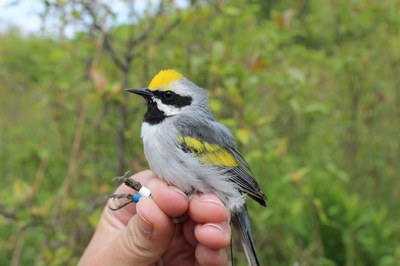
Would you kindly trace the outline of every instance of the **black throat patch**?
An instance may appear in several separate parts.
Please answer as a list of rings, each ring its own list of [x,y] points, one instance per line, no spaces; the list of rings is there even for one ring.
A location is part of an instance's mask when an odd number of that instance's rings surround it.
[[[160,123],[167,117],[164,112],[158,109],[156,102],[155,102],[151,99],[147,99],[148,109],[144,116],[144,122],[146,122],[152,125]]]

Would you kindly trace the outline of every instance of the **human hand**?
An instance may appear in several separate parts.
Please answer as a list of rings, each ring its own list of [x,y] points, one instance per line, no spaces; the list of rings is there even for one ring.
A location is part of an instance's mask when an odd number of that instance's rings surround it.
[[[143,171],[132,177],[151,190],[152,198],[142,197],[137,204],[130,204],[116,212],[105,207],[96,231],[78,265],[150,265],[160,262],[165,265],[227,265],[228,259],[224,248],[230,244],[231,230],[228,220],[229,215],[227,210],[219,199],[214,194],[207,194],[195,195],[189,199],[182,191],[175,187],[169,186],[150,171]],[[122,184],[114,193],[132,193],[132,189]],[[186,213],[189,218],[182,223],[174,223],[171,218],[181,216]]]

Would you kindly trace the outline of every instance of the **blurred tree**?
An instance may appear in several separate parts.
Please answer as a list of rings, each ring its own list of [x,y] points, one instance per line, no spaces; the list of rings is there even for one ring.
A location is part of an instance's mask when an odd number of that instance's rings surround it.
[[[210,93],[210,106],[216,117],[232,129],[239,145],[269,199],[268,208],[261,209],[249,201],[256,244],[262,261],[272,265],[292,264],[313,265],[395,265],[400,259],[400,239],[398,203],[400,196],[399,164],[400,146],[397,135],[400,130],[400,66],[399,1],[325,1],[310,0],[303,2],[279,1],[149,1],[144,9],[137,6],[144,1],[44,1],[43,32],[26,36],[14,28],[0,36],[0,172],[5,186],[0,187],[0,264],[66,265],[76,263],[95,227],[104,202],[103,195],[113,190],[112,176],[132,168],[136,171],[147,167],[140,142],[140,124],[145,107],[140,99],[125,98],[121,88],[146,86],[153,74],[164,68],[176,68]],[[234,243],[236,265],[246,265],[239,246]]]
[[[166,16],[166,10],[171,13],[175,6],[161,1],[156,5],[151,5],[144,11],[137,9],[135,1],[117,1],[119,2],[77,0],[64,2],[56,1],[44,1],[46,8],[45,17],[55,15],[60,17],[64,29],[68,24],[79,22],[82,26],[82,31],[86,32],[90,37],[90,42],[96,42],[101,48],[111,59],[113,63],[121,74],[121,84],[122,88],[129,88],[130,82],[132,63],[140,57],[140,53],[144,44],[149,45],[153,43],[161,42],[169,32],[173,30],[179,23],[179,16]],[[125,172],[127,167],[125,151],[126,143],[125,133],[127,126],[127,121],[128,109],[124,99],[119,105],[119,122],[117,126],[116,137],[117,158],[116,173],[121,175]],[[92,74],[96,74],[96,58],[94,54],[88,61],[88,66]],[[156,24],[160,17],[164,18],[162,29],[160,23]],[[118,21],[122,18],[126,20],[120,26]],[[123,97],[127,96],[124,92]],[[124,12],[120,15],[118,12]],[[117,29],[115,25],[119,25]],[[92,79],[96,77],[92,75]]]

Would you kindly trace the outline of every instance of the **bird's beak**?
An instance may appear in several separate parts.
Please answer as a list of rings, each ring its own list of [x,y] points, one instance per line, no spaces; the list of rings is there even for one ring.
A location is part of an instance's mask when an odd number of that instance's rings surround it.
[[[153,94],[148,88],[141,88],[137,89],[131,88],[127,88],[129,89],[123,89],[126,91],[140,95],[145,98],[150,98],[154,95]]]

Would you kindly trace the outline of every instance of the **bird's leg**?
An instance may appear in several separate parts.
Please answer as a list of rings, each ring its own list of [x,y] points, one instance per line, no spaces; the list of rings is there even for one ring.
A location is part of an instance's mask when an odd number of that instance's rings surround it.
[[[108,208],[113,211],[116,211],[124,207],[132,202],[132,198],[131,194],[113,194],[106,196],[111,200],[108,205]],[[120,199],[127,199],[124,201],[120,201]]]
[[[120,209],[133,202],[137,203],[142,195],[143,196],[151,197],[151,192],[145,187],[141,185],[141,183],[129,177],[129,171],[127,171],[123,176],[119,176],[114,178],[114,179],[124,183],[124,184],[133,189],[137,191],[139,193],[133,194],[114,194],[108,195],[108,198],[112,199],[111,203],[115,204],[113,205],[115,206],[108,206],[111,210],[115,211]],[[120,202],[119,203],[120,199],[126,199],[126,201]]]
[[[142,184],[141,186],[140,182],[136,181],[128,176],[130,175],[130,171],[128,171],[122,176],[118,176],[113,179],[126,184],[124,185],[126,185],[131,188],[137,191],[138,191],[142,188]]]

